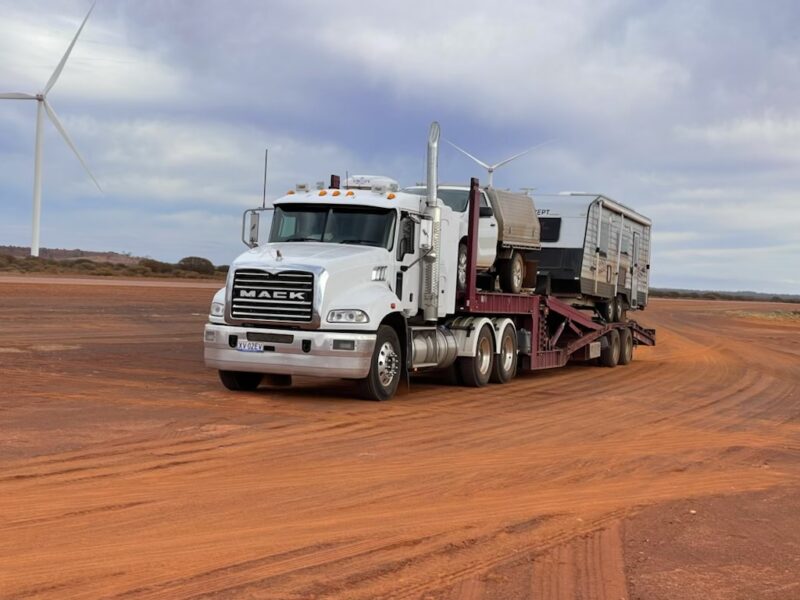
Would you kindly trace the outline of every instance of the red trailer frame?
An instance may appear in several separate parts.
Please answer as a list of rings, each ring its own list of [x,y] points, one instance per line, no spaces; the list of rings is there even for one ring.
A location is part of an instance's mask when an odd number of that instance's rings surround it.
[[[524,329],[531,332],[531,343],[530,354],[521,354],[521,368],[527,370],[537,370],[564,366],[571,358],[576,358],[579,352],[584,351],[584,357],[588,358],[588,345],[598,340],[613,329],[630,329],[634,345],[654,346],[656,341],[656,330],[644,328],[634,321],[607,323],[571,306],[555,297],[529,293],[512,294],[477,290],[477,235],[479,224],[479,180],[471,177],[469,197],[469,217],[467,247],[467,267],[466,288],[458,297],[458,311],[463,314],[506,316],[515,320],[518,329]]]

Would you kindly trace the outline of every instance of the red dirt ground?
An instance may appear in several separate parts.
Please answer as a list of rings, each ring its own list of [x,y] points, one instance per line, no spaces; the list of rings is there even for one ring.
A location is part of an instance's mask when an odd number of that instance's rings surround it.
[[[760,319],[753,311],[797,310],[798,305],[655,300],[639,320],[660,330],[658,347],[638,350],[633,364],[613,369],[579,366],[519,377],[508,385],[471,389],[417,382],[389,403],[356,401],[348,382],[302,379],[291,389],[262,389],[254,393],[229,394],[202,364],[201,334],[214,284],[157,285],[123,282],[83,285],[80,281],[0,279],[3,332],[0,349],[0,599],[211,598],[643,599],[800,598],[800,322]]]

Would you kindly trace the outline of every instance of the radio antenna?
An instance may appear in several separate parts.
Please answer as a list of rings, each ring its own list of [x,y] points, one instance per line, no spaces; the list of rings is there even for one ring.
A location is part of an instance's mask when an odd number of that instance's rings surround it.
[[[269,148],[265,149],[264,170],[263,186],[262,203],[262,208],[265,208],[266,202],[266,191],[267,177],[268,155],[268,149]]]

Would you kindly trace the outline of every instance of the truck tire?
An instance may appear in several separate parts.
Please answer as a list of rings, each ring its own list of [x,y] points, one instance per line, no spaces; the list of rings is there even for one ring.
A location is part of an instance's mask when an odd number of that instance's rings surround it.
[[[252,391],[258,388],[263,378],[263,374],[257,373],[220,370],[219,377],[224,386],[229,390],[236,391]]]
[[[627,304],[624,296],[618,295],[616,301],[616,313],[615,320],[618,322],[627,322]]]
[[[599,301],[595,303],[595,307],[599,315],[605,322],[610,323],[614,321],[614,316],[613,301]]]
[[[491,328],[487,323],[481,329],[478,335],[475,356],[469,357],[458,357],[457,362],[458,368],[464,385],[471,387],[481,387],[486,385],[489,381],[491,375],[494,355],[494,349],[493,338]]]
[[[457,287],[458,291],[462,291],[466,289],[467,275],[467,267],[468,257],[467,259],[468,248],[466,242],[461,242],[459,245],[457,271]]]
[[[499,266],[500,282],[501,288],[504,292],[516,294],[520,293],[525,275],[525,266],[523,256],[518,252],[514,250],[510,259],[500,261]]]
[[[603,337],[602,342],[600,358],[600,364],[606,367],[613,368],[618,364],[620,356],[620,336],[618,330],[612,329]]]
[[[490,377],[490,382],[504,384],[511,380],[516,374],[518,354],[518,349],[516,332],[513,326],[509,322],[504,329],[501,335],[500,342],[500,351],[494,358],[493,364]]]
[[[379,401],[390,400],[395,394],[402,374],[402,352],[398,336],[392,327],[382,324],[378,329],[375,346],[370,362],[370,369],[366,378],[360,380],[359,386],[362,397],[369,400]]]
[[[630,329],[628,327],[619,330],[620,342],[620,352],[618,364],[621,365],[627,365],[633,360],[633,337]]]

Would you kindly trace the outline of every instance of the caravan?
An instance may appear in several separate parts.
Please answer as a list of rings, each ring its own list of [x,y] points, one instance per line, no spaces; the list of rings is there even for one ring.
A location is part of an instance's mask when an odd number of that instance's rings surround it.
[[[624,321],[629,309],[644,309],[648,301],[650,257],[651,220],[635,211],[603,195],[583,192],[569,192],[560,194],[536,196],[537,212],[541,226],[541,251],[536,253],[539,261],[539,291],[570,299],[573,304],[593,306],[607,322]]]

